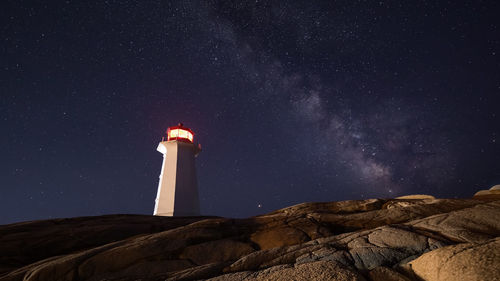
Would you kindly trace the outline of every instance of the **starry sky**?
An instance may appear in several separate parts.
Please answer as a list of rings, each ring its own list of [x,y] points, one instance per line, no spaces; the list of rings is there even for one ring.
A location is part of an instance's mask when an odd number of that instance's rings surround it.
[[[202,214],[231,217],[252,216],[301,202],[393,197],[408,194],[427,194],[449,198],[471,197],[476,191],[500,183],[500,26],[498,1],[97,1],[9,1],[0,3],[0,224],[37,219],[123,213],[152,214],[162,159],[156,148],[167,128],[181,122],[195,132],[195,140],[204,148],[196,160]]]

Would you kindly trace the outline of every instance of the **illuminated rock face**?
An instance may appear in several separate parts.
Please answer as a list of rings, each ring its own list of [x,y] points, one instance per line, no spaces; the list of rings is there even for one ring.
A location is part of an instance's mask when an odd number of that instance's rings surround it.
[[[157,150],[164,155],[155,204],[154,215],[163,216],[195,216],[199,215],[199,201],[195,165],[195,158],[199,151],[199,148],[189,141],[169,140],[171,141],[162,141],[158,146]]]

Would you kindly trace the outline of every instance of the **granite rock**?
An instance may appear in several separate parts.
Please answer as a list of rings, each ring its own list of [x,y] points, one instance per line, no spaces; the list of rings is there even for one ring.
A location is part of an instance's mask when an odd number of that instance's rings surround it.
[[[376,199],[333,202],[305,203],[281,209],[265,215],[242,219],[207,217],[167,217],[119,215],[38,221],[0,226],[0,281],[83,280],[329,280],[399,280],[458,280],[456,276],[464,276],[472,280],[494,280],[499,274],[500,199],[486,197],[467,199],[437,199],[427,196],[413,196],[396,199]]]

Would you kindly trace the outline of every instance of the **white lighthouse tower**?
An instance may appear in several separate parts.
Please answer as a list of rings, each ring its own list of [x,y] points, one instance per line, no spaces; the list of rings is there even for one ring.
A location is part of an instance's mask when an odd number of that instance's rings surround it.
[[[199,207],[199,201],[195,165],[195,158],[201,150],[200,145],[196,146],[193,142],[194,133],[188,128],[184,127],[181,122],[177,126],[169,127],[167,131],[167,140],[162,139],[158,146],[157,150],[162,153],[164,157],[160,176],[156,200],[155,201],[154,215],[163,216],[195,216],[200,214]]]

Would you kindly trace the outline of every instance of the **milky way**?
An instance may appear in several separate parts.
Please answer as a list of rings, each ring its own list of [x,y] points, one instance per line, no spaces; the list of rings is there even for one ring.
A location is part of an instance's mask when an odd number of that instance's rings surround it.
[[[269,99],[289,99],[291,112],[278,112],[282,119],[290,119],[285,113],[296,114],[302,122],[294,124],[293,130],[302,125],[298,133],[303,134],[312,142],[300,150],[312,155],[313,159],[322,162],[326,173],[347,173],[349,181],[375,189],[376,193],[387,195],[415,190],[431,191],[457,181],[457,144],[443,122],[452,118],[443,114],[434,106],[442,93],[424,93],[423,86],[415,89],[415,85],[404,85],[406,79],[412,79],[414,72],[405,75],[398,74],[399,69],[382,69],[378,71],[393,71],[392,75],[399,85],[372,91],[366,82],[384,77],[376,72],[380,66],[372,64],[375,58],[370,58],[368,54],[383,56],[390,46],[381,39],[370,42],[365,38],[370,36],[365,33],[358,34],[361,29],[369,30],[370,20],[362,19],[358,21],[346,15],[330,18],[332,10],[322,10],[318,7],[307,6],[311,14],[298,13],[301,5],[281,4],[276,7],[265,5],[236,6],[241,13],[247,13],[247,22],[240,19],[234,20],[233,9],[225,11],[238,25],[219,20],[212,20],[222,33],[215,32],[217,38],[224,38],[223,42],[229,43],[238,58],[246,58],[239,66],[246,70],[247,80],[258,76],[259,92]],[[266,47],[262,41],[276,41],[284,32],[278,28],[265,33],[268,24],[293,27],[292,46],[299,56],[287,60],[276,55],[272,45]],[[332,58],[332,52],[324,52],[319,46],[324,42],[339,46],[338,59]],[[306,67],[291,60],[324,60],[326,66],[316,63]],[[357,57],[346,64],[358,66],[351,69],[335,60],[347,60],[354,53]],[[397,59],[411,61],[411,55],[407,54]],[[324,69],[338,64],[334,73]],[[351,88],[350,79],[358,83],[357,88]],[[322,78],[320,72],[326,72],[331,78]],[[405,91],[415,91],[415,95],[406,95]],[[366,8],[358,11],[362,14],[372,8]],[[238,37],[235,30],[239,30],[244,35]],[[419,77],[428,74],[419,72]],[[277,126],[284,121],[279,119]],[[332,40],[332,32],[336,38]]]
[[[368,3],[361,1],[178,1],[159,2],[107,1],[100,3],[31,3],[20,1],[8,1],[2,4],[2,35],[0,93],[2,159],[1,163],[0,223],[33,219],[117,213],[151,214],[162,157],[154,150],[167,127],[182,122],[196,132],[195,138],[204,148],[197,161],[202,213],[224,216],[250,216],[304,201],[327,201],[424,193],[442,197],[466,197],[500,182],[498,107],[500,103],[500,29],[497,17],[498,3],[491,1],[464,4],[382,1]]]

